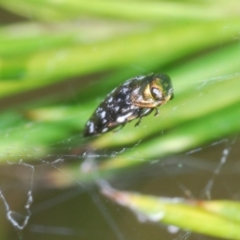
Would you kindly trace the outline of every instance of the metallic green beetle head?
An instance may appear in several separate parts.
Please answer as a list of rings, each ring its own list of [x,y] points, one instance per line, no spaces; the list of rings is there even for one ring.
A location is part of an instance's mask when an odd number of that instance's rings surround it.
[[[174,95],[173,94],[173,89],[170,77],[168,75],[164,74],[152,74],[149,85],[150,85],[150,91],[152,95],[153,98],[157,101],[161,101],[161,100],[165,102],[169,100],[173,99]]]
[[[149,74],[140,80],[136,85],[131,97],[133,104],[138,105],[136,106],[143,107],[154,108],[163,104],[172,99],[173,99],[173,89],[170,77],[168,75],[164,74]]]

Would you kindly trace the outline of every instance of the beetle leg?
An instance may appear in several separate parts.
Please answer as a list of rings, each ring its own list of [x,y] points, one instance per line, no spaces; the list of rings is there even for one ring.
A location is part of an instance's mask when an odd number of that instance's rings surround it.
[[[157,108],[155,108],[155,112],[154,116],[160,115],[159,114],[159,109]]]
[[[146,109],[142,108],[141,108],[138,115],[139,116],[139,120],[138,121],[135,125],[136,126],[134,127],[139,126],[140,122],[141,124],[142,117],[147,115],[151,113],[152,109],[147,109],[150,111],[146,111]]]
[[[119,131],[125,126],[127,122],[124,123],[118,128],[112,131],[115,133]]]
[[[139,126],[140,122],[141,124],[142,116],[140,116],[139,119],[135,125],[135,127]]]

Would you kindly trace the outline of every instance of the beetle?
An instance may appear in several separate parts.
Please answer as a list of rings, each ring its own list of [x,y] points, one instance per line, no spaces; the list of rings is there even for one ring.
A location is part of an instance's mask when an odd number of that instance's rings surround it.
[[[107,96],[97,108],[92,115],[86,124],[83,133],[84,137],[88,136],[95,135],[111,131],[119,126],[123,127],[126,123],[138,118],[138,122],[134,125],[137,126],[140,124],[142,117],[149,115],[155,109],[155,116],[159,114],[158,107],[162,105],[173,98],[173,89],[170,77],[165,74],[156,74],[152,73],[147,75],[134,77],[128,80],[110,92]]]

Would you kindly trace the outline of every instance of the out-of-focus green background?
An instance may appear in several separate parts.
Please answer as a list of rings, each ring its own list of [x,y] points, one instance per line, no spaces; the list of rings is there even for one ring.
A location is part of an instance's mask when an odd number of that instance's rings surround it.
[[[153,240],[164,234],[164,239],[174,239],[175,235],[168,232],[166,227],[148,227],[138,222],[134,216],[121,208],[122,219],[134,219],[124,226],[116,215],[116,210],[111,204],[109,209],[102,203],[107,200],[99,195],[94,183],[103,178],[126,190],[133,190],[160,196],[182,197],[190,199],[218,199],[239,200],[239,191],[230,188],[238,179],[235,171],[238,167],[239,154],[240,80],[240,47],[239,43],[240,23],[240,9],[238,1],[144,1],[117,1],[103,0],[97,1],[65,0],[58,1],[48,0],[0,0],[0,125],[1,197],[2,201],[0,239],[96,239],[138,239],[146,239],[150,232]],[[139,127],[134,127],[135,121],[128,124],[120,131],[89,138],[83,138],[81,133],[85,123],[97,106],[112,89],[128,79],[138,75],[144,75],[152,72],[165,72],[172,78],[175,99],[160,108],[160,115],[144,117]],[[25,208],[29,189],[34,197],[33,205],[29,208],[33,213],[23,231],[14,230],[13,224],[7,221],[6,213],[17,212],[13,217],[18,223],[31,214]],[[219,177],[224,178],[224,165],[234,177],[218,182]],[[206,232],[189,228],[194,231],[217,237],[224,237],[217,234],[218,230]],[[49,222],[42,216],[47,209],[51,209]],[[194,234],[187,239],[197,239],[201,235]],[[178,180],[179,174],[186,180]],[[101,217],[93,217],[98,211]],[[216,186],[216,196],[212,185]],[[88,207],[89,200],[94,203]],[[65,203],[59,208],[59,202]],[[168,165],[175,166],[168,170]],[[186,187],[190,181],[193,185]],[[191,164],[195,170],[192,173]],[[185,236],[186,232],[179,232]],[[80,209],[78,215],[76,209]]]

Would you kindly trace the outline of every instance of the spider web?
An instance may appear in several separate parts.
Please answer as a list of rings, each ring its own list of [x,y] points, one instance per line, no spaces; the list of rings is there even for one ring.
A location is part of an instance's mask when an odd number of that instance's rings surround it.
[[[134,149],[141,144],[141,139],[129,147],[116,150],[106,150],[99,153],[98,149],[90,153],[86,151],[84,154],[50,154],[47,159],[36,159],[37,164],[30,163],[21,156],[13,156],[19,158],[18,163],[7,162],[7,166],[1,169],[0,174],[1,179],[0,194],[2,205],[1,217],[2,225],[7,229],[12,228],[16,229],[8,239],[100,239],[114,239],[118,240],[137,239],[145,239],[150,235],[152,240],[159,239],[189,240],[194,239],[215,239],[215,238],[194,234],[189,231],[182,231],[174,226],[156,225],[148,223],[143,224],[129,211],[120,207],[109,201],[99,194],[98,186],[93,183],[89,184],[79,181],[64,169],[64,164],[68,164],[72,161],[74,166],[78,166],[77,171],[86,171],[90,168],[93,168],[95,163],[103,159],[112,158],[123,152]],[[138,168],[133,171],[124,173],[106,180],[113,188],[140,192],[144,194],[173,197],[177,196],[189,199],[239,199],[239,177],[238,170],[240,166],[238,160],[240,139],[237,135],[219,139],[205,146],[200,146],[182,154],[172,156],[162,159],[153,159],[151,163]],[[220,81],[229,81],[240,73],[203,80],[197,87],[196,93],[201,93],[201,89],[207,84],[216,84]],[[61,175],[65,189],[58,188],[50,177],[53,171]],[[66,142],[67,150],[75,141],[82,142],[78,135],[61,142],[61,146]],[[54,153],[58,151],[57,147],[60,143],[56,143],[52,148]]]

